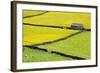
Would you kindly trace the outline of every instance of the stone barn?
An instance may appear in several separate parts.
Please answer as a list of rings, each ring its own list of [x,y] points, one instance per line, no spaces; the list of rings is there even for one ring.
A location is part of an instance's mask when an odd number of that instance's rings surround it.
[[[72,29],[79,30],[83,30],[84,28],[85,27],[81,24],[77,23],[72,23],[71,26]]]

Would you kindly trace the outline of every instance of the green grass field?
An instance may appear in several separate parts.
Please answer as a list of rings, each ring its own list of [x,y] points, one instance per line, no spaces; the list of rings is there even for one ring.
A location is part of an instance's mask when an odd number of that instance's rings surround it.
[[[46,11],[27,10],[23,10],[23,17],[27,17],[28,18],[23,18],[23,23],[28,23],[39,25],[44,25],[57,26],[61,26],[70,27],[72,23],[78,23],[83,24],[86,29],[91,29],[91,14],[87,13],[71,12],[49,12],[45,13],[46,12]],[[53,51],[55,51],[70,55],[75,56],[81,57],[86,59],[90,59],[91,57],[91,43],[90,45],[91,39],[91,32],[89,31],[85,31],[83,32],[68,38],[67,39],[56,42],[49,44],[37,46],[40,48],[44,48]],[[79,30],[63,29],[57,28],[45,27],[35,26],[25,25],[23,24],[23,46],[26,45],[32,45],[41,43],[48,42],[63,38],[65,37],[73,34],[79,32]],[[53,54],[39,50],[29,48],[25,47],[23,47],[23,62],[37,62],[54,61],[71,60],[75,60],[67,57],[64,57],[59,55]],[[39,14],[43,13],[45,14],[43,14],[38,16],[38,14]],[[32,14],[32,17],[28,17],[26,16],[31,16]]]
[[[90,47],[91,49],[90,44],[90,32],[83,32],[81,33],[76,35],[65,40],[50,44],[46,45],[38,46],[41,48],[48,48],[46,49],[51,50],[61,52],[65,54],[69,54],[72,55],[86,58],[90,58]]]
[[[58,61],[69,60],[73,60],[70,58],[68,58],[54,54],[49,53],[42,51],[34,49],[32,49],[24,47],[23,54],[23,62],[38,62],[51,61]]]

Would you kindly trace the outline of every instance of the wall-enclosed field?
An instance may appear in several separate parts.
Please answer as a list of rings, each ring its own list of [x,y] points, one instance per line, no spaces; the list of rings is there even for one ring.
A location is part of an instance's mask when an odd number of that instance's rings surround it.
[[[35,24],[39,25],[37,24],[45,25],[49,25],[62,26],[69,26],[73,23],[79,23],[83,24],[85,28],[90,28],[91,27],[90,23],[91,25],[91,20],[90,22],[91,16],[89,15],[92,15],[88,13],[84,13],[72,12],[48,12],[46,13],[42,14],[44,15],[39,15],[38,17],[38,15],[34,17],[34,16],[29,18],[23,19],[24,24],[25,23],[30,23]]]
[[[23,45],[28,45],[41,43],[55,40],[65,37],[74,33],[78,32],[78,30],[73,30],[65,29],[53,28],[43,27],[31,26],[27,25],[23,25],[23,32],[24,30],[23,35],[26,35],[24,36],[23,37]]]

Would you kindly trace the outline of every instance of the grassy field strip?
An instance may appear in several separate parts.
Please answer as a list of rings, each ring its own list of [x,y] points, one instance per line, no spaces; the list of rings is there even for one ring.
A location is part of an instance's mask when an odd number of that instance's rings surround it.
[[[33,10],[23,10],[23,18],[28,18],[29,17],[41,15],[47,13],[49,11],[41,11],[37,10],[39,11]]]
[[[39,62],[52,61],[57,61],[70,60],[74,60],[71,58],[67,58],[59,55],[53,54],[46,52],[40,50],[27,48],[28,47],[23,47],[23,62]]]
[[[79,31],[80,30],[73,30],[63,29],[55,28],[41,27],[33,26],[23,25],[23,45],[31,45],[40,43],[47,42],[55,40],[62,38],[65,38],[63,37],[68,36]]]
[[[60,52],[54,51],[49,51],[49,50],[44,48],[40,48],[36,46],[24,46],[30,48],[31,49],[35,49],[39,50],[53,54],[59,55],[62,56],[69,58],[75,59],[78,60],[84,60],[86,59],[81,57],[69,55],[68,54],[64,54]]]
[[[45,45],[37,46],[40,48],[47,48],[48,50],[60,52],[62,53],[71,55],[76,56],[83,57],[87,59],[90,59],[90,32],[83,32],[81,33],[69,38],[70,39],[63,40],[58,42]]]
[[[76,13],[72,12],[74,13],[70,12],[49,12],[45,14],[37,17],[32,17],[23,19],[23,22],[26,23],[36,24],[40,24],[43,25],[41,24],[45,25],[58,26],[65,26],[70,27],[72,23],[79,23],[83,24],[86,29],[90,29],[91,25],[90,26],[91,22],[91,14],[87,13]]]

